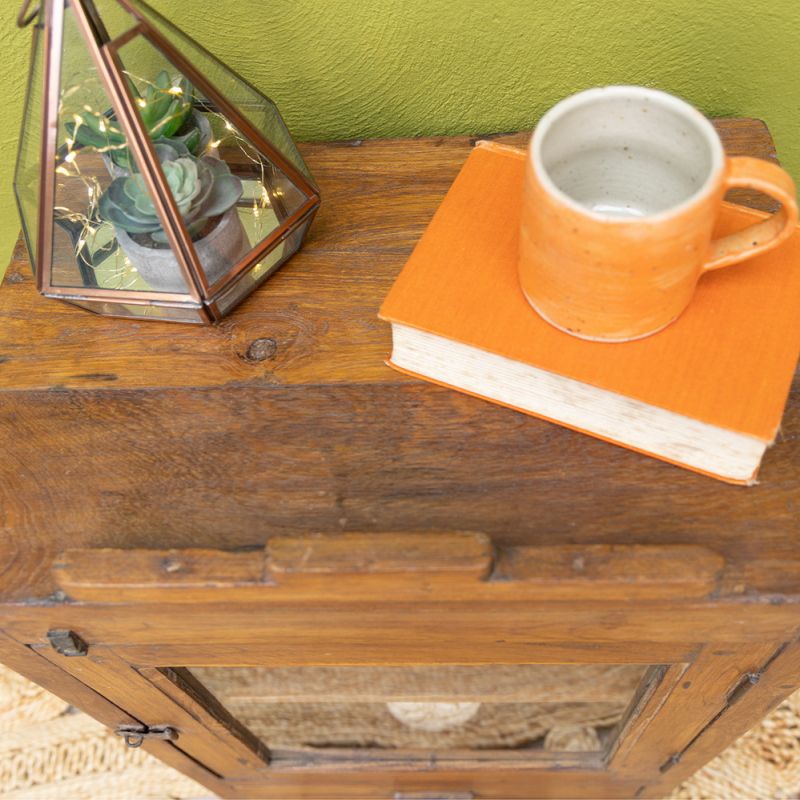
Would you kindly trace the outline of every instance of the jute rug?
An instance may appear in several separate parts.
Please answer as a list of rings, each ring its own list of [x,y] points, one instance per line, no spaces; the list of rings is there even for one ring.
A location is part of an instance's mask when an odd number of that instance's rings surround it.
[[[9,800],[195,800],[209,797],[206,790],[139,750],[127,750],[119,739],[89,717],[74,710],[62,701],[12,672],[0,667],[0,797]],[[800,695],[798,691],[758,726],[676,790],[670,797],[674,800],[786,800],[800,796]]]
[[[194,674],[238,720],[274,749],[357,747],[444,749],[477,749],[542,747],[552,750],[567,741],[560,749],[598,751],[621,720],[646,671],[641,665],[566,665],[393,667],[194,668]]]

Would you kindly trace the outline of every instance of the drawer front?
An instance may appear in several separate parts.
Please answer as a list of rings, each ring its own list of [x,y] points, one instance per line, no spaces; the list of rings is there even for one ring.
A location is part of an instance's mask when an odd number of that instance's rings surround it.
[[[792,608],[727,599],[725,565],[717,555],[700,547],[543,547],[498,552],[482,535],[434,533],[274,537],[263,552],[74,550],[60,558],[54,569],[66,601],[22,612],[6,632],[6,642],[22,647],[24,670],[44,671],[56,692],[89,691],[100,718],[202,782],[221,796],[271,798],[431,798],[657,797],[750,726],[800,682],[800,649],[790,635],[799,623]]]

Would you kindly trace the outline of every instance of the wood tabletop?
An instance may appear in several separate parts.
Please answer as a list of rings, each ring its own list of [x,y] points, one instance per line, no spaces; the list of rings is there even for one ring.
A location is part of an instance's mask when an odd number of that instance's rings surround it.
[[[0,429],[5,452],[0,460],[0,599],[42,598],[53,592],[50,565],[56,554],[69,547],[257,547],[275,533],[358,531],[478,531],[500,544],[703,544],[722,554],[744,591],[770,594],[798,583],[794,564],[800,527],[800,380],[795,380],[778,443],[766,454],[758,486],[747,488],[729,486],[536,419],[400,375],[383,364],[390,347],[390,327],[376,318],[379,305],[479,136],[307,144],[301,149],[321,187],[323,204],[304,250],[220,325],[208,328],[102,318],[37,295],[23,246],[18,246],[0,292]],[[762,122],[732,118],[716,122],[729,152],[775,159],[771,137]],[[496,136],[509,144],[525,144],[526,134]],[[764,207],[765,198],[741,195],[736,199]]]

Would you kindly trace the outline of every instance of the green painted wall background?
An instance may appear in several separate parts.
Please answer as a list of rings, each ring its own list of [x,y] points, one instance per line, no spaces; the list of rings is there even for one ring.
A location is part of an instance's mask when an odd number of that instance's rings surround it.
[[[800,179],[800,7],[792,0],[441,0],[150,0],[155,6],[276,101],[298,139],[329,139],[486,132],[532,128],[542,113],[562,96],[592,85],[624,82],[651,85],[680,94],[710,115],[745,115],[765,118],[773,131],[783,163]],[[0,261],[4,264],[19,228],[10,188],[30,36],[13,26],[18,0],[5,0],[0,22],[0,103],[5,111],[0,143]]]

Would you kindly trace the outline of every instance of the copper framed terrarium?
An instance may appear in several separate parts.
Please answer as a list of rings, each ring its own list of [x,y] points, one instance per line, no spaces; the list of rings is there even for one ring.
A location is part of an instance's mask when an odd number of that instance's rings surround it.
[[[35,23],[29,83],[14,188],[39,292],[104,315],[207,324],[223,317],[298,250],[319,205],[319,192],[274,103],[141,0],[45,0],[35,9],[28,0],[19,13],[19,25]]]

